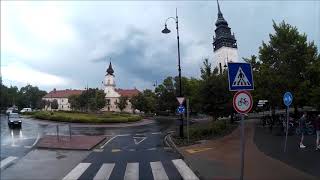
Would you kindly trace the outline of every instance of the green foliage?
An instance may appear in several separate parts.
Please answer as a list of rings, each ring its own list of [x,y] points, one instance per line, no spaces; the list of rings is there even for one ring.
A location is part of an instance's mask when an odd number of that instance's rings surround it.
[[[54,112],[40,111],[41,112],[36,112],[32,114],[31,114],[33,118],[48,120],[66,122],[87,123],[119,123],[130,122],[134,122],[138,121],[142,119],[142,117],[137,115],[114,113],[97,114],[93,114],[74,112],[62,112],[58,111]]]
[[[106,102],[105,97],[105,93],[97,88],[93,89],[94,88],[90,88],[88,89],[80,94],[81,95],[71,95],[68,99],[69,104],[70,102],[71,109],[81,111],[88,111],[88,110],[92,111],[96,111],[104,107]]]
[[[147,89],[140,93],[136,96],[132,97],[130,100],[131,103],[133,108],[136,109],[137,109],[146,113],[154,113],[156,109],[156,104],[157,98],[155,93],[148,89]]]
[[[124,110],[122,109],[126,109],[125,108],[128,104],[128,97],[124,96],[121,96],[119,99],[118,103],[117,101],[116,103],[121,112]]]
[[[55,98],[51,103],[51,109],[58,109],[58,102]]]
[[[273,110],[276,107],[283,107],[282,98],[283,94],[287,91],[292,91],[294,98],[293,105],[295,107],[307,105],[311,105],[319,107],[319,98],[320,76],[319,55],[316,47],[313,42],[307,42],[307,36],[304,34],[300,34],[297,28],[290,25],[283,21],[279,24],[273,22],[273,26],[275,33],[269,35],[270,39],[268,43],[263,42],[261,47],[259,49],[259,61],[255,55],[245,60],[253,65],[255,84],[255,91],[253,91],[254,99],[268,99]]]
[[[39,90],[39,88],[35,86],[28,85],[24,87],[21,87],[20,90],[15,86],[6,87],[6,86],[2,84],[1,87],[1,94],[0,99],[1,105],[1,109],[5,109],[14,105],[21,109],[26,107],[35,108],[39,108],[40,102],[42,98],[46,93],[45,91]]]

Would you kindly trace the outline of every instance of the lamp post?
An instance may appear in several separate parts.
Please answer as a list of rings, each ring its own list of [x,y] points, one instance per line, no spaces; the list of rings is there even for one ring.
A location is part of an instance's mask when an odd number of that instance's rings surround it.
[[[176,24],[177,38],[178,55],[178,64],[179,80],[179,97],[182,97],[182,89],[181,74],[180,57],[180,50],[179,39],[179,35],[178,22],[177,7],[176,9],[176,17],[170,17],[166,19],[165,23],[165,27],[162,31],[162,33],[167,34],[171,32],[167,27],[167,22],[170,18],[171,19],[175,20]],[[181,113],[180,115],[180,137],[184,137],[183,128],[183,117]]]

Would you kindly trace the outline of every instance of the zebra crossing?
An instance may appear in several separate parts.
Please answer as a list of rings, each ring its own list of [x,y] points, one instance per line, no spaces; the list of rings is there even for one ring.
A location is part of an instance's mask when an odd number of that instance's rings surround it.
[[[182,159],[175,159],[170,161],[172,162],[172,163],[183,179],[188,180],[199,180],[199,179],[194,173],[187,165]],[[112,179],[112,173],[117,167],[115,163],[103,163],[99,169],[96,173],[93,179],[94,180],[105,180]],[[169,178],[163,165],[161,161],[155,161],[149,163],[150,167],[153,177],[154,180],[169,180]],[[124,180],[137,180],[141,179],[139,176],[139,163],[137,162],[131,162],[126,164],[126,168],[123,177]],[[90,167],[91,163],[80,163],[70,171],[63,179],[64,180],[75,180],[80,178],[83,173]]]
[[[11,164],[17,159],[19,158],[14,156],[10,156],[6,158],[2,160],[1,159],[0,167],[1,165],[1,170],[5,168]]]

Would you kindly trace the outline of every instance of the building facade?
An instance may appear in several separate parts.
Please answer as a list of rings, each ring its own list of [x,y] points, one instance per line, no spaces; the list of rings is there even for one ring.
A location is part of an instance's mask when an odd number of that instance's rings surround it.
[[[60,90],[52,89],[54,90],[45,95],[42,99],[47,101],[49,102],[53,102],[51,101],[57,100],[58,104],[58,109],[56,109],[54,110],[70,111],[71,109],[70,103],[68,101],[68,97],[72,95],[79,95],[84,91],[82,90],[74,90],[68,89],[64,90]],[[51,106],[49,105],[45,105],[45,110],[51,110]]]
[[[214,67],[218,67],[220,73],[221,73],[223,68],[225,68],[228,62],[239,62],[237,43],[237,41],[234,35],[234,34],[235,33],[231,34],[231,29],[228,25],[227,21],[224,18],[222,13],[220,9],[220,6],[218,0],[217,0],[218,12],[218,18],[216,22],[215,23],[216,28],[215,31],[215,36],[213,36],[213,52],[214,64],[213,62]]]
[[[132,89],[118,89],[116,88],[115,77],[111,62],[110,63],[108,69],[107,69],[103,84],[104,86],[104,92],[106,95],[106,106],[102,109],[103,111],[120,112],[120,110],[118,106],[117,105],[117,101],[118,103],[120,97],[123,96],[127,97],[128,98],[127,105],[125,109],[123,109],[124,112],[133,113],[134,111],[131,104],[130,99],[131,98],[134,96],[139,94],[139,92],[136,88]]]

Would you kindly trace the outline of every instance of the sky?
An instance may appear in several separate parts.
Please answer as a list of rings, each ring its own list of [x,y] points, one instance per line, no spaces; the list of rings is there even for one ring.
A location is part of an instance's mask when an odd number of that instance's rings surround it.
[[[175,23],[171,18],[168,22],[168,27],[172,32],[168,34],[161,34],[166,18],[175,16],[176,7],[178,10],[182,76],[199,78],[201,66],[204,58],[209,58],[210,62],[214,63],[212,43],[217,15],[217,1],[89,1],[45,1],[41,2],[35,1],[1,1],[1,75],[3,84],[21,87],[30,84],[50,92],[53,88],[60,89],[83,89],[87,86],[102,88],[102,84],[110,59],[114,68],[117,87],[122,88],[153,89],[154,82],[161,83],[165,77],[178,75],[177,46]],[[237,40],[239,57],[248,57],[256,54],[263,41],[268,42],[269,34],[274,32],[272,26],[272,20],[279,24],[282,20],[296,27],[301,33],[305,33],[308,37],[308,41],[313,41],[320,48],[320,1],[220,1],[220,6],[222,12]]]

